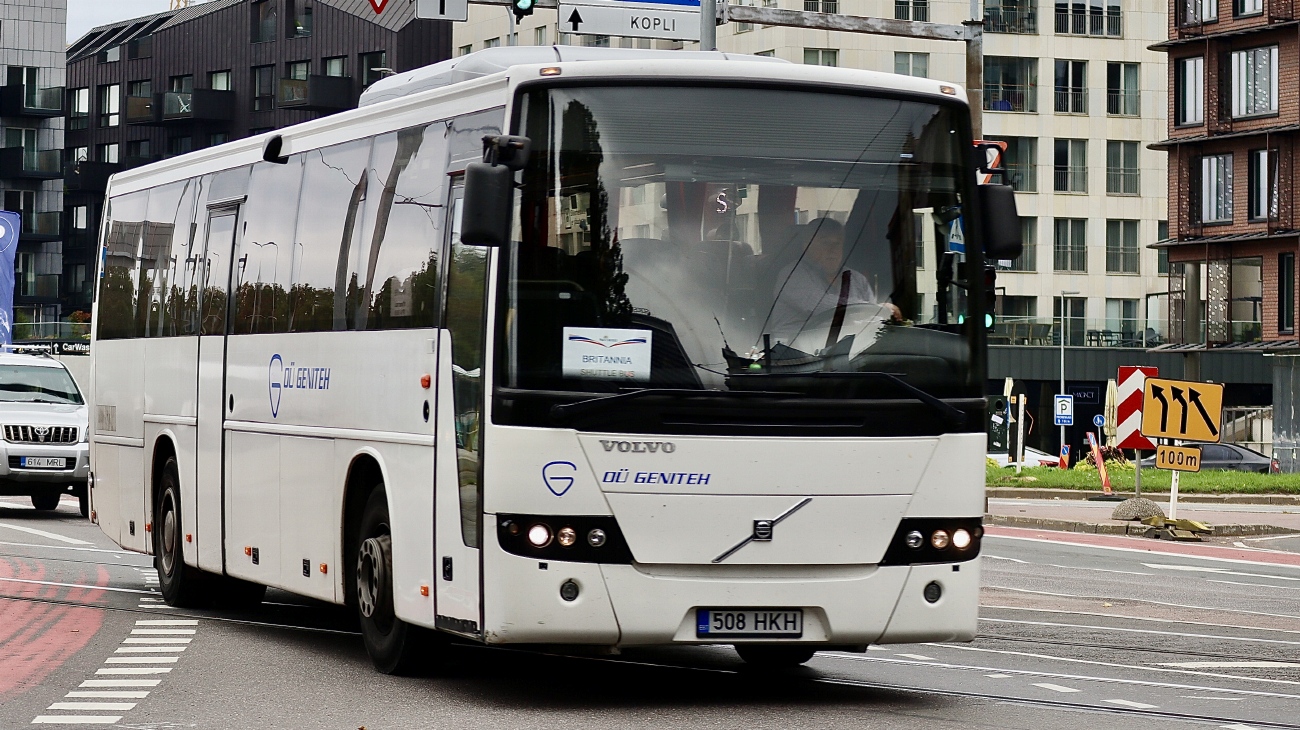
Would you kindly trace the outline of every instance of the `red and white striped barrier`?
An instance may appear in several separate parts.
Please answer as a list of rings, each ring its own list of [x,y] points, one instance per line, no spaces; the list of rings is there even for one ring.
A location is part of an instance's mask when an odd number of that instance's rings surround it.
[[[1153,378],[1158,377],[1158,368],[1146,366],[1120,366],[1118,375],[1117,431],[1118,447],[1124,449],[1155,450],[1156,446],[1151,440],[1142,435],[1140,431],[1145,380],[1149,377]]]

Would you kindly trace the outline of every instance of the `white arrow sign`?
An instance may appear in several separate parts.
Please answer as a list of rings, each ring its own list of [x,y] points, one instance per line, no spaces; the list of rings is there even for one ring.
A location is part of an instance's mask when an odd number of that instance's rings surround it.
[[[458,21],[462,22],[467,20],[469,0],[417,0],[416,9],[416,18],[423,19]]]
[[[560,31],[569,33],[691,41],[698,41],[700,33],[700,18],[698,6],[672,4],[668,5],[630,2],[592,0],[591,2],[560,2],[558,15]]]

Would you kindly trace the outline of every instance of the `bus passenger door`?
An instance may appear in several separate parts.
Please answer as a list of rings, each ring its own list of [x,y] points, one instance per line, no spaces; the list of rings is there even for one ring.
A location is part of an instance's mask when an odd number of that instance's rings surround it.
[[[483,385],[488,249],[460,244],[463,181],[453,181],[449,203],[445,263],[444,324],[439,336],[435,487],[435,531],[436,567],[439,571],[436,594],[437,628],[468,636],[481,637],[480,546],[487,528],[482,523],[482,503],[480,449],[484,394]]]
[[[199,290],[199,318],[196,475],[198,515],[181,518],[192,522],[182,526],[185,532],[194,532],[198,541],[199,568],[220,573],[224,568],[223,551],[224,538],[222,484],[223,476],[223,427],[225,403],[225,341],[231,261],[239,213],[239,204],[213,207],[208,210],[205,243],[202,255]]]

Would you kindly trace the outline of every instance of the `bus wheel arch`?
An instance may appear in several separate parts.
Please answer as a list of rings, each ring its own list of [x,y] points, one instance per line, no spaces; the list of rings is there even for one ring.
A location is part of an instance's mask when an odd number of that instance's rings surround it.
[[[353,558],[357,553],[361,523],[370,494],[385,483],[384,474],[376,455],[364,451],[355,455],[348,470],[344,487],[342,523],[342,555],[344,603],[351,608],[356,609],[356,566]]]
[[[152,514],[152,547],[154,555],[154,564],[159,576],[159,589],[168,605],[183,607],[205,607],[210,601],[209,582],[201,571],[184,563],[183,520],[185,516],[181,506],[181,485],[175,443],[169,437],[161,437],[156,443],[153,452],[149,495]]]

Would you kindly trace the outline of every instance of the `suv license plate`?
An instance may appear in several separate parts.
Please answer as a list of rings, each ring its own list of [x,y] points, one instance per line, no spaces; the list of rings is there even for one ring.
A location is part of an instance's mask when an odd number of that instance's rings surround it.
[[[22,468],[48,469],[61,469],[65,468],[66,460],[61,457],[21,457],[19,461]]]
[[[801,609],[697,609],[697,638],[801,638],[803,626],[803,614]]]

